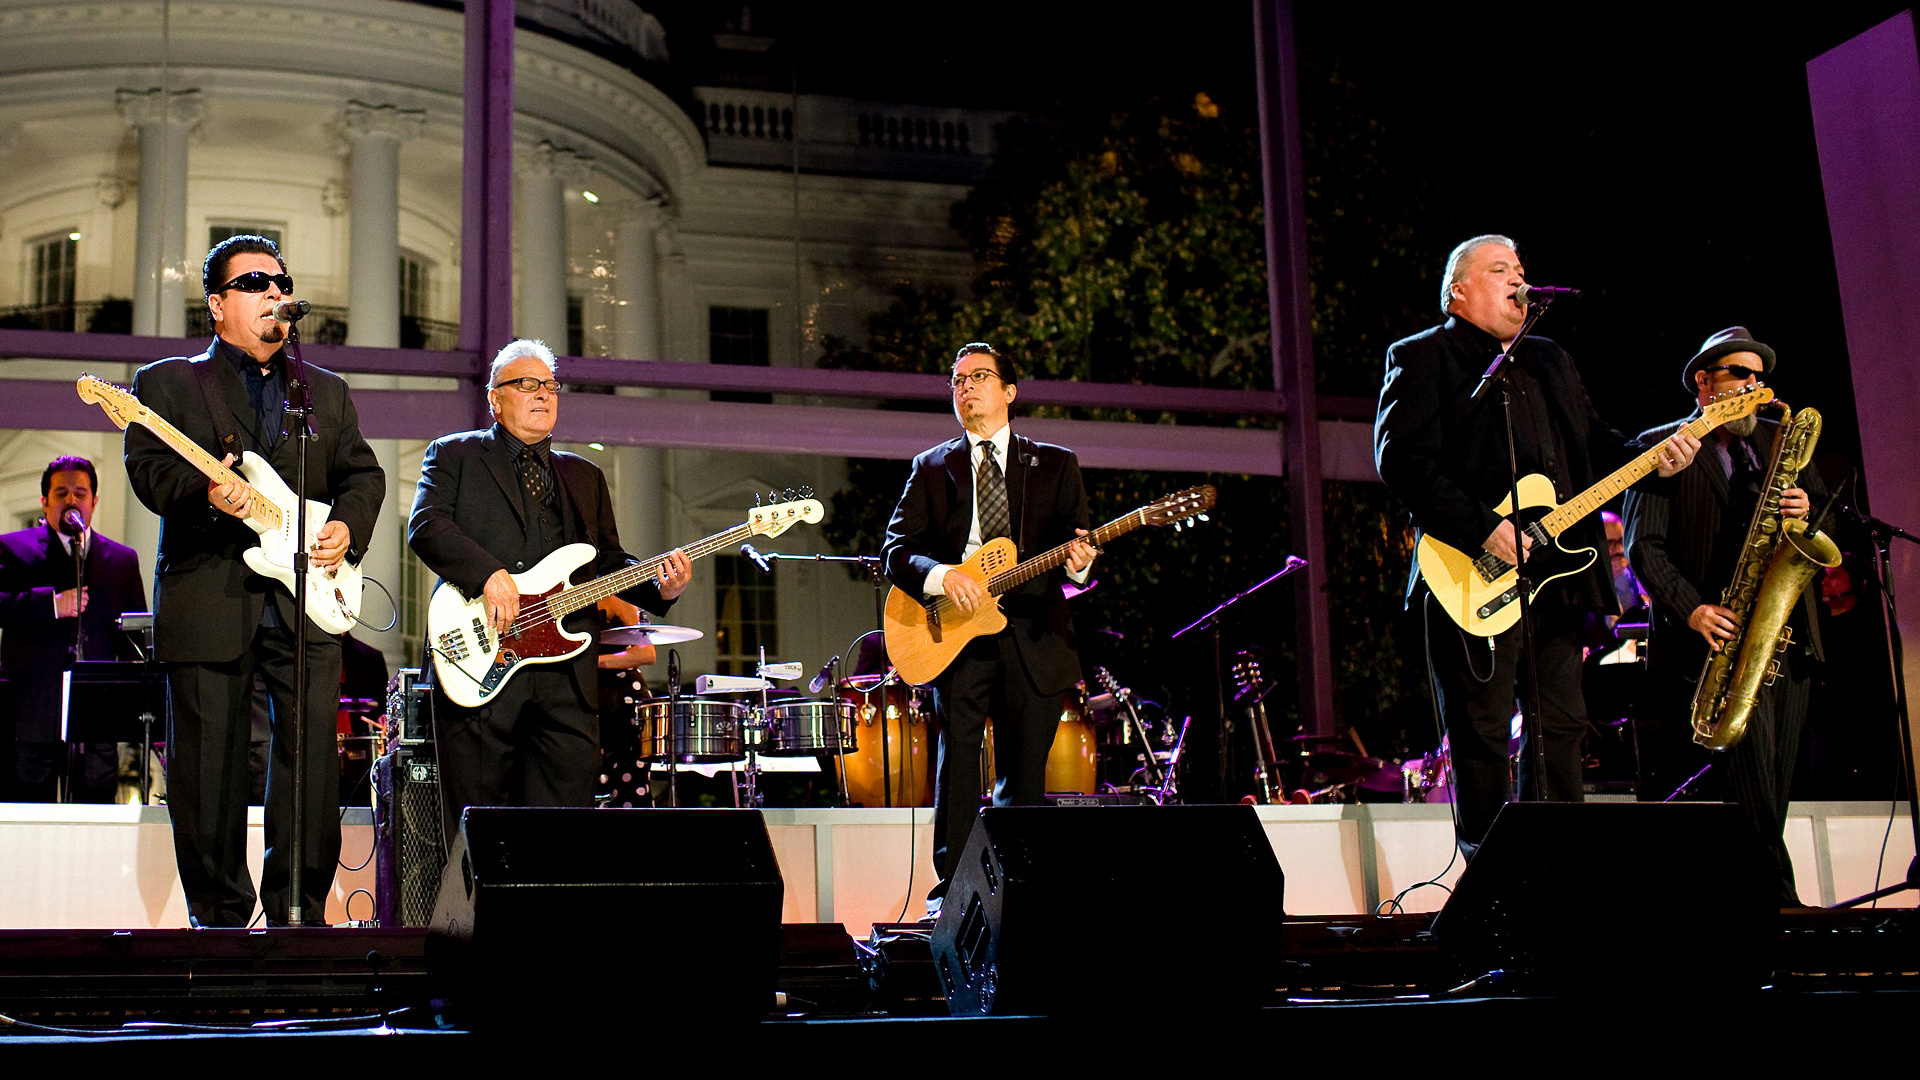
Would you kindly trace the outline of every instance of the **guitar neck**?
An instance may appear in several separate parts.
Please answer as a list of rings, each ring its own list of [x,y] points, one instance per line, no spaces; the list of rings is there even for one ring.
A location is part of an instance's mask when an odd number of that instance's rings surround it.
[[[658,575],[670,556],[670,551],[581,584],[567,588],[549,602],[549,609],[558,617],[596,605],[603,599],[626,590]],[[713,553],[744,543],[754,535],[751,523],[743,523],[687,545],[680,549],[685,551],[690,560],[697,560]]]
[[[997,596],[1012,590],[1039,576],[1067,562],[1069,544],[1062,545],[1024,561],[989,578],[986,583],[989,593]],[[1109,541],[1146,524],[1148,508],[1143,507],[1092,530],[1087,537],[1080,537],[1097,548]]]
[[[247,516],[260,522],[271,530],[281,526],[279,507],[269,500],[261,497],[244,479],[167,421],[143,406],[132,420],[149,429],[167,445],[214,482],[221,485],[238,483],[251,494]]]
[[[1646,475],[1656,470],[1660,463],[1660,447],[1656,446],[1644,452],[1582,493],[1542,517],[1540,522],[1550,536],[1555,536],[1598,509]],[[1697,438],[1703,437],[1718,425],[1709,417],[1703,415],[1686,424],[1681,430]]]

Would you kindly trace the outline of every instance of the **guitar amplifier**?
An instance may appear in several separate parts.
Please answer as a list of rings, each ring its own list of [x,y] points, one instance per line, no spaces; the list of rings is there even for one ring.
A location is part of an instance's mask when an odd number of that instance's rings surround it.
[[[381,927],[427,926],[433,913],[446,858],[437,765],[431,743],[399,746],[377,760],[374,769],[376,795],[375,806],[376,913]]]
[[[388,690],[387,713],[390,739],[401,746],[417,746],[431,741],[431,677],[420,668],[400,668],[395,675]]]

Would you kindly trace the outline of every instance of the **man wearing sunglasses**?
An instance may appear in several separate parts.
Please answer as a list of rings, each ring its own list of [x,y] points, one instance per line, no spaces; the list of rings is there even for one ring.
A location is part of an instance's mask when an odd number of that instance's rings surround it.
[[[620,545],[608,483],[594,462],[551,446],[561,395],[553,353],[540,341],[518,340],[503,347],[490,366],[488,399],[496,422],[490,428],[445,436],[428,447],[409,524],[409,544],[427,567],[470,599],[484,596],[493,631],[503,633],[519,614],[520,594],[512,575],[529,571],[564,544],[591,543],[598,556],[574,574],[576,581],[602,576],[640,562]],[[435,690],[434,724],[447,836],[451,840],[466,806],[591,806],[601,767],[596,650],[588,648],[567,662],[523,665],[481,708],[463,708]],[[649,612],[663,616],[691,581],[691,564],[684,552],[674,551],[660,574],[618,595]],[[570,616],[565,629],[597,634],[606,623],[596,607]]]
[[[170,713],[167,747],[169,802],[177,862],[192,924],[203,928],[248,926],[257,894],[245,864],[250,720],[256,674],[263,679],[272,699],[272,730],[265,809],[266,855],[258,895],[270,926],[289,919],[295,649],[307,650],[305,788],[300,914],[307,926],[322,923],[340,848],[338,773],[334,724],[342,662],[341,643],[306,617],[284,586],[253,573],[241,559],[258,537],[245,522],[254,496],[245,484],[218,485],[142,426],[132,425],[125,438],[126,468],[136,497],[163,519],[154,590],[157,658],[167,667]],[[241,234],[215,245],[203,262],[203,280],[216,337],[205,352],[146,365],[134,377],[135,396],[215,458],[231,463],[247,450],[259,455],[296,492],[297,438],[287,432],[286,325],[274,319],[274,305],[290,297],[294,286],[272,240]],[[332,372],[305,365],[312,404],[307,496],[332,507],[309,554],[314,571],[363,556],[386,490],[385,475],[360,430],[347,385]]]
[[[1755,413],[1724,424],[1706,438],[1697,463],[1662,491],[1628,491],[1625,508],[1629,560],[1653,603],[1648,655],[1651,706],[1637,719],[1642,801],[1663,801],[1710,763],[1715,767],[1687,789],[1690,796],[1720,798],[1741,804],[1780,871],[1780,904],[1798,906],[1793,870],[1782,836],[1799,737],[1808,704],[1811,663],[1821,659],[1816,582],[1809,583],[1788,623],[1795,639],[1781,658],[1782,677],[1761,690],[1741,742],[1715,756],[1691,742],[1692,692],[1710,650],[1718,651],[1737,634],[1739,615],[1718,602],[1733,576],[1765,478],[1780,425]],[[1737,325],[1713,334],[1682,370],[1682,383],[1701,408],[1724,393],[1753,386],[1775,369],[1776,353]],[[1811,462],[1780,496],[1782,516],[1802,519],[1827,492]],[[1699,414],[1698,409],[1687,417],[1641,434],[1639,443],[1653,446]]]
[[[996,603],[983,584],[958,565],[994,537],[1012,537],[1022,560],[1069,543],[1066,568],[1037,577],[1000,598],[1009,626],[996,636],[975,638],[932,684],[935,716],[941,724],[935,791],[934,865],[941,878],[928,896],[929,914],[936,914],[981,805],[981,751],[986,717],[995,719],[994,806],[1033,805],[1043,802],[1045,766],[1059,720],[1061,695],[1082,676],[1063,586],[1068,579],[1084,585],[1096,552],[1084,539],[1091,522],[1081,474],[1073,451],[1011,434],[1008,415],[1017,394],[1017,368],[1010,357],[986,342],[961,346],[951,370],[953,407],[965,433],[916,456],[906,488],[890,522],[883,552],[886,575],[895,586],[919,598],[947,597],[965,613]]]

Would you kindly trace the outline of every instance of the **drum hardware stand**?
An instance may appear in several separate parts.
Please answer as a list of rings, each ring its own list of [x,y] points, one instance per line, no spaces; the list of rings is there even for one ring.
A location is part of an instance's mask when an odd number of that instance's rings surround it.
[[[667,788],[667,806],[674,809],[679,806],[677,795],[677,776],[678,754],[674,752],[676,731],[679,715],[678,704],[680,695],[681,677],[680,663],[677,650],[670,647],[668,669],[668,707],[666,716],[668,753],[667,758],[668,783]]]
[[[1153,794],[1157,805],[1178,804],[1178,766],[1180,762],[1192,719],[1191,714],[1183,719],[1180,732],[1166,766],[1163,785]]]
[[[1141,789],[1153,791],[1156,805],[1164,805],[1167,773],[1157,772],[1158,763],[1151,739],[1138,713],[1133,692],[1121,684],[1103,665],[1097,669],[1097,679],[1125,709],[1127,718],[1124,722],[1129,738],[1138,737],[1144,752]]]
[[[873,634],[883,634],[886,580],[883,573],[882,559],[878,556],[866,555],[792,554],[769,552],[762,555],[769,560],[788,560],[859,565],[867,569],[873,588],[875,619]],[[889,753],[887,726],[883,715],[880,723],[881,751],[880,761],[884,804],[892,807],[892,773]],[[843,804],[846,798],[845,753],[844,747],[840,754],[839,767]],[[868,635],[863,633],[843,655],[850,658],[857,657],[858,644]],[[869,689],[867,703],[871,704],[870,696],[873,691]],[[885,686],[885,681],[874,688]]]
[[[1227,699],[1221,641],[1221,624],[1224,613],[1232,606],[1307,565],[1307,560],[1290,554],[1280,570],[1221,603],[1186,626],[1172,634],[1169,640],[1176,640],[1185,634],[1202,626],[1208,627],[1212,641],[1214,671],[1219,719],[1220,760],[1223,768],[1228,760],[1231,723],[1227,710]],[[1184,744],[1186,729],[1184,723],[1179,744]]]

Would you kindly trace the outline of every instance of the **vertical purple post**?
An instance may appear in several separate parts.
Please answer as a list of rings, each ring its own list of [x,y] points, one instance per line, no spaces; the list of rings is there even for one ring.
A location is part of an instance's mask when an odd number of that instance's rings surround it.
[[[1293,20],[1291,0],[1253,0],[1261,127],[1271,345],[1276,386],[1284,400],[1281,429],[1294,553],[1308,562],[1296,585],[1296,643],[1303,727],[1315,736],[1334,736],[1335,726],[1323,517],[1320,430],[1311,337],[1307,239]]]
[[[465,101],[463,153],[462,270],[460,348],[478,353],[477,372],[482,371],[493,353],[512,339],[512,261],[511,232],[514,0],[468,0],[465,21]],[[478,389],[473,409],[478,426],[490,423],[484,389]]]
[[[1864,470],[1875,516],[1920,534],[1920,446],[1912,437],[1912,413],[1920,398],[1920,371],[1913,354],[1920,337],[1920,119],[1920,49],[1911,10],[1900,14],[1808,62],[1808,84],[1858,412]],[[1910,699],[1920,684],[1920,549],[1896,542],[1889,586],[1903,602],[1898,628],[1906,645],[1904,671]],[[1920,772],[1920,754],[1907,767]]]

